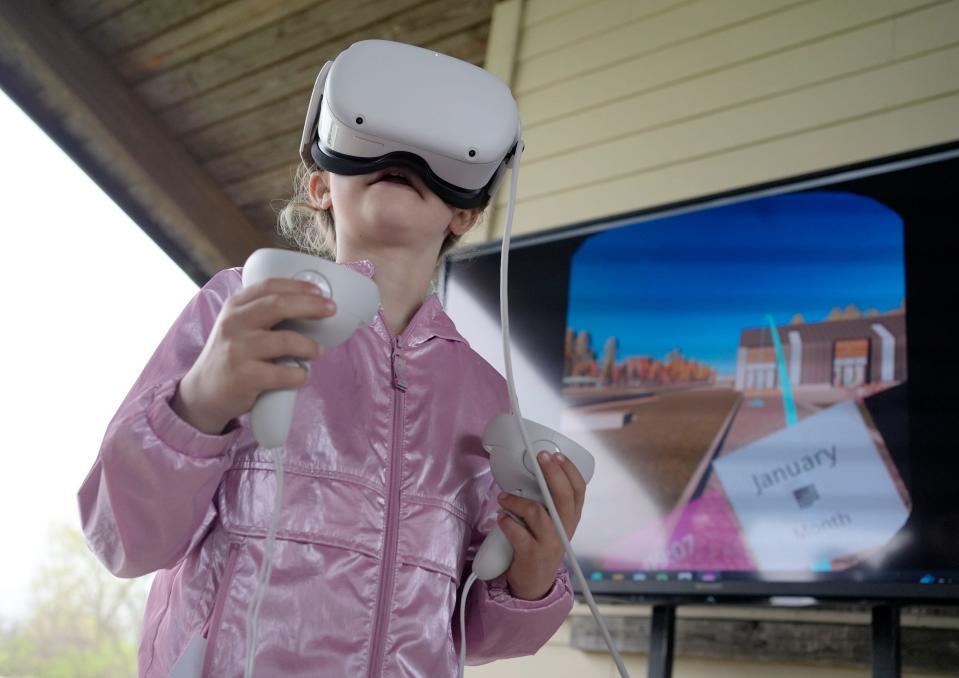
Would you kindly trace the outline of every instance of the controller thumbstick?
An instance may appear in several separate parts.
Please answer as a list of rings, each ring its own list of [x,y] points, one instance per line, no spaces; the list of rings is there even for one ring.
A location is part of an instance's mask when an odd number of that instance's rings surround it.
[[[314,270],[302,270],[294,275],[293,278],[295,280],[308,282],[318,287],[326,298],[332,298],[332,287],[326,277],[320,273]]]
[[[545,451],[551,454],[556,453],[561,453],[560,449],[552,440],[544,439],[539,439],[531,442],[532,452],[528,450],[524,451],[522,459],[523,464],[527,471],[535,478],[535,471],[533,467],[534,461],[532,457],[533,454],[538,455],[540,451]]]

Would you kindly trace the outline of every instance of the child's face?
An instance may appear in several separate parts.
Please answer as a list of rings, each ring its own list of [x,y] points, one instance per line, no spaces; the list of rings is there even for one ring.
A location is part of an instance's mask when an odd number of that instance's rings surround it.
[[[338,249],[345,245],[367,251],[377,246],[392,247],[408,247],[438,251],[449,232],[460,235],[473,226],[479,213],[478,209],[466,210],[450,206],[429,189],[412,171],[396,167],[368,174],[350,176],[321,171],[311,179],[310,187],[323,209],[332,209],[336,226]],[[386,179],[386,175],[400,173],[401,179]]]

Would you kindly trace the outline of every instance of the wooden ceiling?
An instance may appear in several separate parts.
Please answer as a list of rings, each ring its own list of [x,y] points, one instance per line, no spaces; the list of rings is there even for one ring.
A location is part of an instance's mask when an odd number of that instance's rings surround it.
[[[390,39],[428,47],[482,66],[494,0],[41,0],[25,2],[0,2],[0,85],[199,283],[224,266],[239,265],[254,247],[280,243],[275,234],[276,207],[290,196],[303,118],[315,77],[322,64],[356,41],[371,38]]]

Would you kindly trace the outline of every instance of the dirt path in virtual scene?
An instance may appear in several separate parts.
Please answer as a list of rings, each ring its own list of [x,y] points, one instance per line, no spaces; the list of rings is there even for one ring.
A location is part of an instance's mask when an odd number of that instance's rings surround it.
[[[693,390],[670,392],[648,397],[598,404],[577,408],[576,414],[594,414],[616,412],[628,413],[632,419],[620,429],[591,431],[594,436],[621,455],[621,460],[647,491],[651,500],[665,513],[673,509],[700,468],[702,462],[737,402],[740,395],[731,388],[701,388]]]

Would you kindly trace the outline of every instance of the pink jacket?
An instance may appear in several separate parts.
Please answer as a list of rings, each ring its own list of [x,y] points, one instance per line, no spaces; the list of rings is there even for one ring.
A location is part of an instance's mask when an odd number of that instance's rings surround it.
[[[480,438],[490,417],[510,409],[504,379],[462,339],[434,295],[426,300],[401,336],[392,338],[381,316],[316,362],[307,386],[299,391],[293,427],[286,447],[284,500],[271,579],[259,614],[257,676],[454,676],[459,652],[458,598],[476,550],[494,523],[498,494]],[[109,570],[119,577],[136,577],[159,569],[149,596],[139,656],[139,676],[166,676],[192,637],[200,633],[207,640],[203,676],[242,676],[245,644],[245,614],[254,590],[273,505],[275,472],[268,454],[253,441],[245,414],[221,435],[205,435],[179,418],[169,406],[179,380],[198,357],[224,301],[241,287],[241,270],[236,268],[217,273],[186,307],[155,352],[108,427],[99,456],[77,495],[87,542]],[[467,654],[470,665],[534,653],[555,633],[573,605],[567,570],[560,566],[552,590],[538,602],[512,598],[503,577],[473,584],[467,604]],[[372,278],[372,264],[360,262],[348,266]]]

